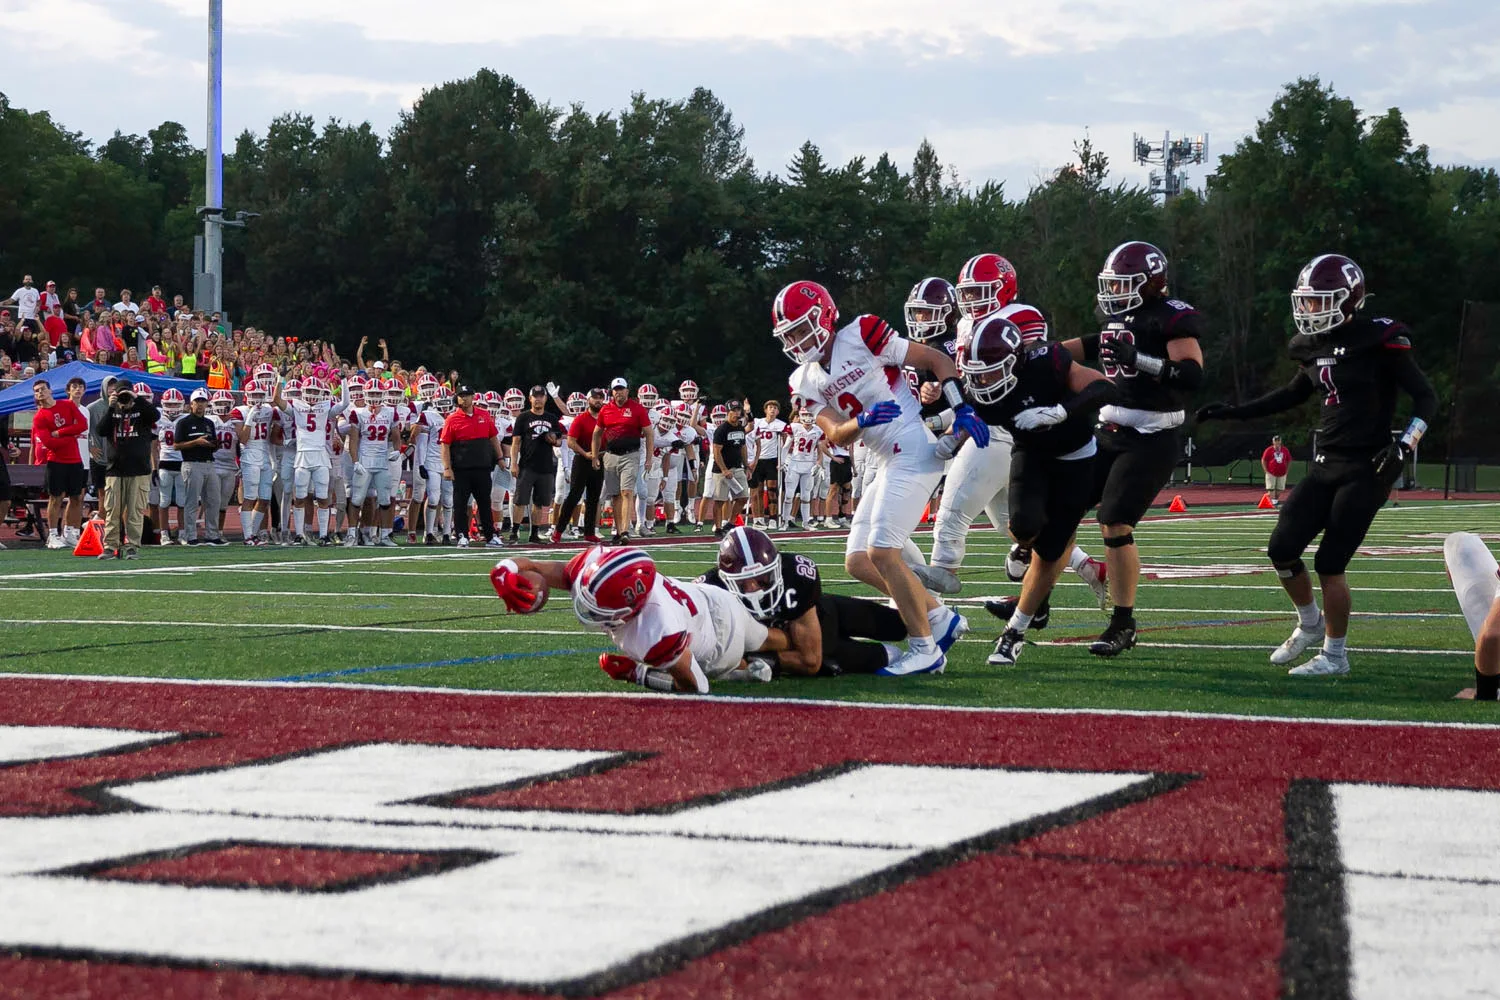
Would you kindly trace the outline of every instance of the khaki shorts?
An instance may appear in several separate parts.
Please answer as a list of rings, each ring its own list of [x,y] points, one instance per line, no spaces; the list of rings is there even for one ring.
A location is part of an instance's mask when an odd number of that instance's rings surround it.
[[[712,498],[718,501],[728,501],[741,499],[748,495],[749,489],[746,474],[743,468],[731,469],[727,475],[721,475],[714,477],[714,490]]]
[[[621,492],[638,493],[641,455],[638,449],[625,454],[617,454],[606,452],[603,457],[604,485],[602,495],[607,497],[618,496]]]
[[[1286,486],[1286,480],[1287,478],[1285,474],[1278,476],[1267,473],[1265,476],[1265,488],[1268,490],[1284,490]]]

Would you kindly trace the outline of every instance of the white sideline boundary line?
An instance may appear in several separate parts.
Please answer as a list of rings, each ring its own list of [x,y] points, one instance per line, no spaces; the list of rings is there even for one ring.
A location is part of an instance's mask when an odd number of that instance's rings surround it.
[[[1484,732],[1500,732],[1500,723],[1485,723],[1289,717],[1157,710],[1033,708],[1009,706],[953,706],[924,703],[909,704],[734,695],[699,695],[673,694],[670,703],[702,702],[748,708],[766,704],[814,710],[845,709],[876,712],[907,711],[994,715],[1076,716],[1229,721],[1291,725],[1323,725],[1356,727],[1470,730]],[[189,679],[122,676],[0,672],[0,680],[171,685],[217,687],[306,689],[315,688],[365,692],[393,692],[481,698],[622,700],[627,699],[662,699],[646,692],[513,692],[440,687],[337,682],[305,682]]]

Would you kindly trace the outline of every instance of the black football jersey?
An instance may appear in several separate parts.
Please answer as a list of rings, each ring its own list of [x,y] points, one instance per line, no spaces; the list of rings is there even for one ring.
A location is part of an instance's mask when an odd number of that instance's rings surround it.
[[[817,564],[809,557],[781,551],[780,556],[785,593],[771,617],[758,619],[764,624],[773,627],[783,627],[818,606],[822,596],[821,581]],[[728,589],[715,567],[696,579],[698,583]]]
[[[1360,317],[1328,334],[1294,336],[1288,350],[1300,367],[1299,380],[1306,380],[1306,395],[1321,394],[1322,403],[1317,440],[1317,451],[1340,457],[1370,456],[1389,445],[1398,388],[1405,389],[1417,403],[1417,415],[1430,422],[1437,401],[1433,389],[1412,358],[1408,327],[1392,319]]]
[[[1060,344],[1043,342],[1026,349],[1015,369],[1018,380],[1017,386],[996,404],[972,403],[975,412],[983,422],[991,426],[1003,426],[1012,433],[1015,450],[1034,454],[1055,456],[1068,454],[1082,448],[1094,435],[1095,412],[1082,409],[1059,424],[1030,431],[1017,430],[1014,421],[1016,414],[1025,409],[1063,404],[1075,394],[1068,387],[1068,373],[1073,360],[1070,352]]]
[[[1169,342],[1182,337],[1202,338],[1202,317],[1191,305],[1176,299],[1151,299],[1136,310],[1123,316],[1110,318],[1100,336],[1100,344],[1116,339],[1132,342],[1140,353],[1167,360]],[[1134,367],[1105,364],[1102,371],[1117,387],[1116,406],[1156,412],[1171,412],[1186,409],[1188,393],[1179,388],[1168,386],[1154,376],[1138,373]]]
[[[939,337],[921,343],[945,354],[956,364],[957,338],[955,333],[950,332]],[[921,414],[925,417],[940,413],[949,408],[948,404],[940,397],[935,403],[921,405]],[[906,370],[915,372],[919,384],[938,381],[936,375],[929,370],[909,367]]]

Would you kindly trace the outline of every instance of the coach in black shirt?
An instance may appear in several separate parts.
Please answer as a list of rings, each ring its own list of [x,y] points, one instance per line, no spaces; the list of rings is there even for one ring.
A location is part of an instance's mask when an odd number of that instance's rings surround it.
[[[541,543],[540,531],[547,528],[550,518],[550,510],[555,498],[555,482],[557,463],[555,448],[565,432],[559,420],[546,409],[547,395],[544,387],[537,385],[531,388],[529,396],[530,408],[515,419],[511,450],[511,467],[516,470],[516,487],[513,497],[511,542],[516,544],[524,507],[531,506],[531,525],[529,543]]]
[[[731,400],[726,406],[727,418],[715,431],[713,437],[712,459],[718,476],[716,493],[712,498],[715,503],[716,536],[722,537],[743,509],[748,488],[744,465],[746,432],[743,420],[742,404],[737,400]]]

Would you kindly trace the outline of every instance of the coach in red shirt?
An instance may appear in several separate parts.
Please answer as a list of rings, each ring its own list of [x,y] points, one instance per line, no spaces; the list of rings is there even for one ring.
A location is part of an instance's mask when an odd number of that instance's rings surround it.
[[[573,454],[573,459],[569,490],[559,509],[550,538],[554,545],[562,540],[562,528],[571,521],[580,499],[584,499],[584,540],[596,544],[601,542],[596,533],[597,515],[604,476],[598,462],[594,444],[598,416],[605,403],[605,392],[601,387],[589,390],[587,398],[587,410],[571,418],[566,445]]]
[[[446,419],[439,436],[444,478],[454,483],[454,508],[457,518],[459,547],[468,547],[468,506],[471,495],[477,504],[482,534],[488,546],[497,547],[503,543],[496,533],[490,500],[491,472],[504,457],[496,423],[485,410],[475,407],[473,389],[461,385],[456,392],[456,408]]]
[[[1286,488],[1286,481],[1291,459],[1290,452],[1283,444],[1280,435],[1273,436],[1271,445],[1266,448],[1262,456],[1262,463],[1265,474],[1266,489],[1273,503],[1279,502],[1280,493]]]
[[[642,404],[630,398],[628,382],[623,378],[615,378],[611,384],[612,399],[600,409],[593,435],[594,463],[602,466],[604,473],[603,498],[615,497],[615,535],[612,541],[617,544],[628,538],[635,513],[635,497],[643,444],[646,454],[650,454],[653,447],[653,431],[650,414]]]
[[[33,384],[33,395],[37,410],[33,425],[35,438],[46,452],[45,488],[48,496],[47,523],[48,531],[47,548],[61,548],[76,543],[81,530],[83,504],[81,499],[87,482],[79,445],[80,438],[88,433],[88,420],[81,409],[68,398],[54,399],[50,385],[39,378]],[[66,499],[66,516],[62,509]]]

